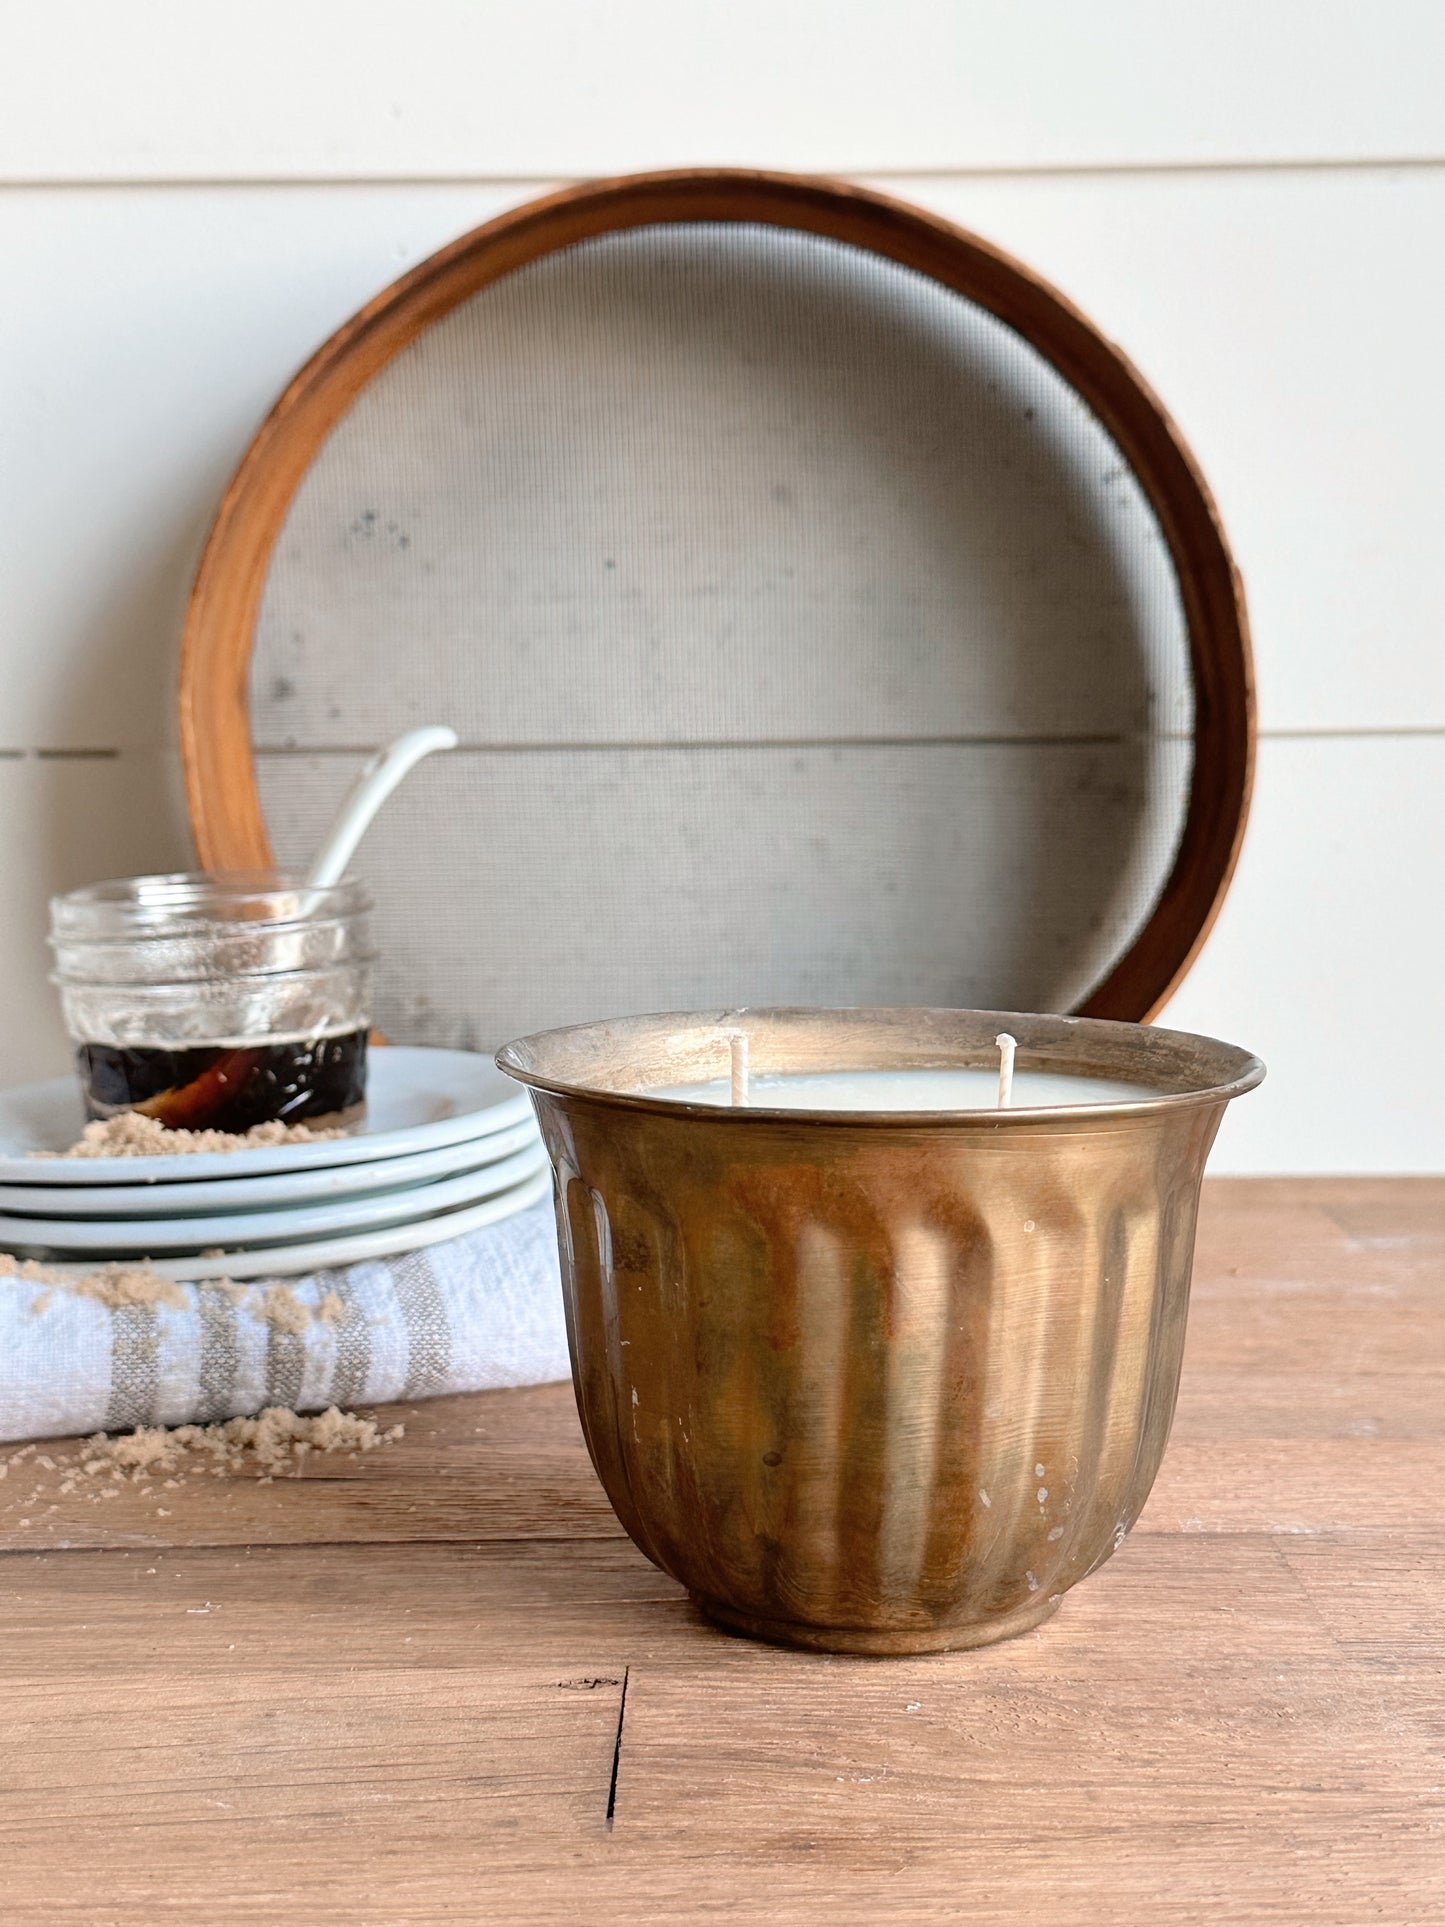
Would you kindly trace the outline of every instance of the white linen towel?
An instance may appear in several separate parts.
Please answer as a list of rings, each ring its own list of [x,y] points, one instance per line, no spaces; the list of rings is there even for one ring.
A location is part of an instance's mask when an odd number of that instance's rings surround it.
[[[430,1248],[308,1275],[228,1287],[217,1283],[184,1284],[170,1294],[184,1301],[112,1305],[61,1286],[0,1275],[0,1441],[225,1419],[280,1405],[304,1412],[559,1380],[569,1375],[553,1208],[548,1199],[511,1218]],[[265,1296],[271,1284],[285,1286],[278,1303]]]

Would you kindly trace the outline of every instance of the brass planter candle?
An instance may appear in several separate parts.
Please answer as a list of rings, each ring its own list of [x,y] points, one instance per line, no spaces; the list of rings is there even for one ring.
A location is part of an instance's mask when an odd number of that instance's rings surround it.
[[[1254,1056],[1211,1039],[1121,1023],[964,1010],[756,1010],[638,1017],[544,1033],[506,1046],[498,1064],[530,1087],[555,1174],[564,1289],[576,1395],[592,1460],[624,1528],[648,1557],[687,1587],[707,1615],[732,1630],[821,1650],[884,1654],[975,1646],[1028,1630],[1121,1543],[1149,1493],[1172,1421],[1184,1335],[1200,1179],[1226,1103],[1264,1076]],[[1106,1102],[1030,1104],[1041,1075],[1105,1080],[1082,1094]],[[1018,1041],[1010,1107],[991,1095],[1001,1032]],[[960,1068],[985,1072],[969,1108],[940,1109]],[[747,1037],[742,1091],[733,1032]]]

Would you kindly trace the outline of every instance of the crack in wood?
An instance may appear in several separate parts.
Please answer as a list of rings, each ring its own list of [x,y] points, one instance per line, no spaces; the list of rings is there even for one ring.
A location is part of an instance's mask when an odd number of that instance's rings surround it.
[[[606,1828],[609,1833],[613,1830],[616,1806],[617,1791],[630,1670],[628,1665],[624,1670],[620,1700],[606,1811]]]

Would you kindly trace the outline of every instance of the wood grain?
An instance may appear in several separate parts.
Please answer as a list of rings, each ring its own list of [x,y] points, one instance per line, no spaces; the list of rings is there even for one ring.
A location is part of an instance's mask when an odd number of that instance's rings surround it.
[[[568,1384],[386,1408],[386,1422],[406,1427],[402,1442],[364,1456],[314,1458],[299,1477],[263,1486],[254,1477],[190,1479],[169,1490],[162,1481],[114,1485],[106,1478],[83,1480],[86,1490],[65,1496],[59,1488],[76,1475],[77,1448],[50,1442],[26,1458],[14,1459],[0,1489],[0,1548],[69,1547],[406,1542],[618,1538],[623,1534],[590,1468]]]
[[[154,1497],[134,1488],[87,1506],[92,1550],[34,1549],[51,1535],[16,1506],[63,1477],[23,1459],[0,1485],[0,1851],[8,1923],[228,1923],[301,1911],[322,1922],[590,1921],[1015,1922],[1044,1913],[1072,1922],[1431,1923],[1445,1914],[1445,1796],[1440,1769],[1445,1548],[1435,1515],[1445,1451],[1444,1181],[1216,1183],[1208,1188],[1177,1433],[1141,1528],[1038,1634],[968,1655],[882,1662],[824,1658],[756,1646],[718,1633],[619,1534],[588,1469],[565,1385],[408,1408],[396,1447],[266,1487],[217,1480]]]

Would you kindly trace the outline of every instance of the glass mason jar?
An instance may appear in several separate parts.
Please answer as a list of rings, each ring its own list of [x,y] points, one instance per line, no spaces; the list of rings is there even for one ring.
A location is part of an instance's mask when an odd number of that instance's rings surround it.
[[[151,875],[99,883],[51,901],[51,940],[65,1021],[74,1043],[87,1112],[96,1119],[135,1109],[172,1128],[242,1131],[271,1120],[330,1125],[358,1119],[364,1105],[371,985],[370,894],[355,880],[319,889],[283,872]]]

